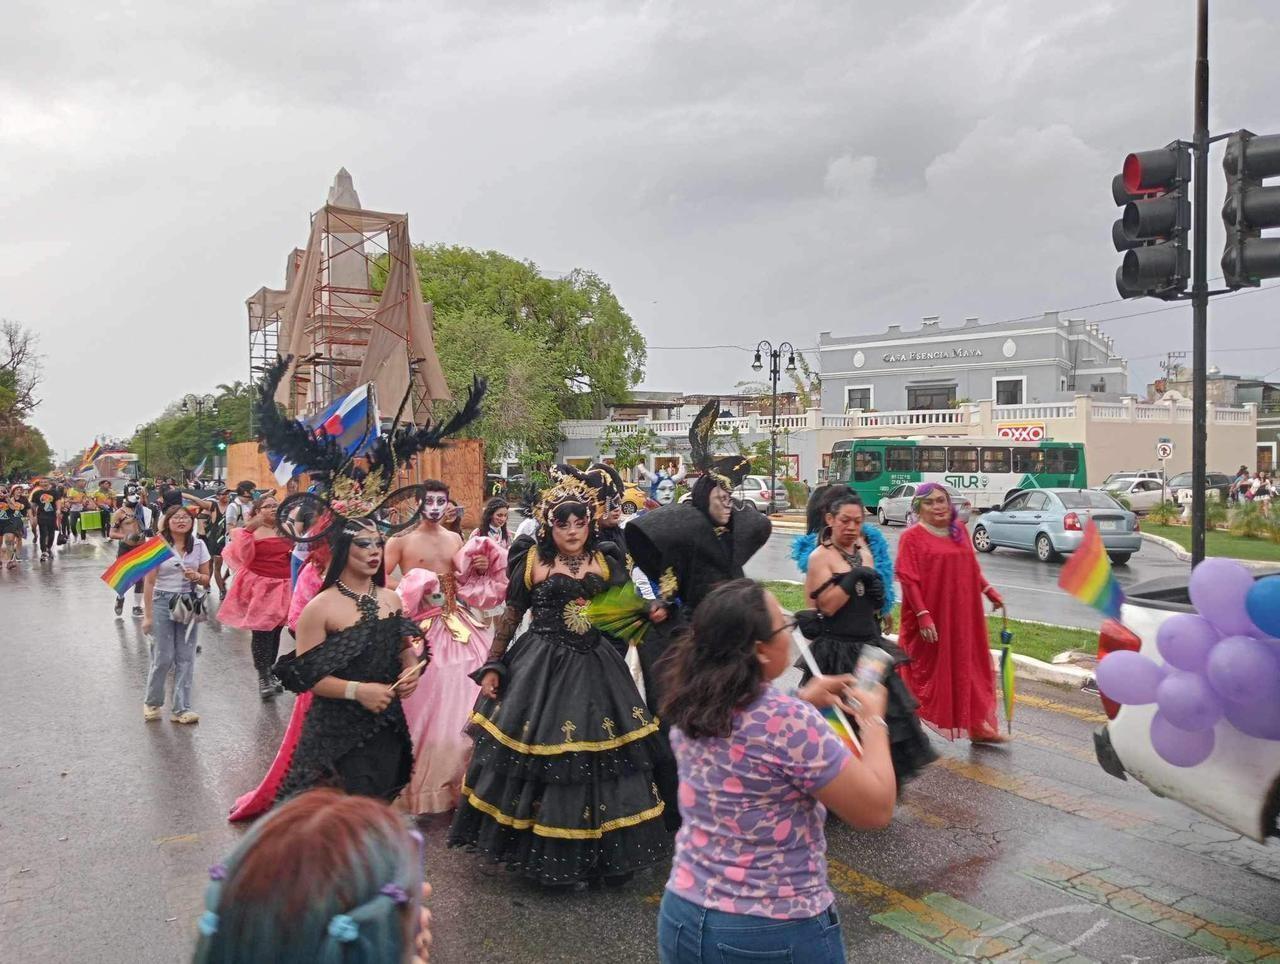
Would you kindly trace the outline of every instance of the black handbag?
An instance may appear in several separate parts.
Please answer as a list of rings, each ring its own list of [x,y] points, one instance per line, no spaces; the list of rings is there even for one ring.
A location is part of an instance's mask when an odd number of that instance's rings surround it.
[[[59,546],[65,546],[68,541],[67,535],[62,532],[58,532],[56,539],[56,544]]]

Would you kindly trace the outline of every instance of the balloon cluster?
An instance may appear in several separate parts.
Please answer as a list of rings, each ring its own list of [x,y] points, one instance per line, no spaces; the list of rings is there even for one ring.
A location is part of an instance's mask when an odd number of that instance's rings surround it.
[[[1209,558],[1196,567],[1190,579],[1190,597],[1198,614],[1177,614],[1163,621],[1155,641],[1164,664],[1132,651],[1115,651],[1098,663],[1095,682],[1104,694],[1115,702],[1130,705],[1156,704],[1158,708],[1150,727],[1151,744],[1162,760],[1179,767],[1193,767],[1211,756],[1215,743],[1215,726],[1223,719],[1244,734],[1260,739],[1280,741],[1280,620],[1280,575],[1256,580],[1250,570],[1235,561]]]

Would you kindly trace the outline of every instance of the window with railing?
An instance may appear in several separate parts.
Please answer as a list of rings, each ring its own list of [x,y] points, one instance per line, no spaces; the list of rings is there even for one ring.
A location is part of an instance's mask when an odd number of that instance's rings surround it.
[[[909,410],[943,410],[951,408],[956,399],[956,385],[945,386],[907,387],[907,406]]]

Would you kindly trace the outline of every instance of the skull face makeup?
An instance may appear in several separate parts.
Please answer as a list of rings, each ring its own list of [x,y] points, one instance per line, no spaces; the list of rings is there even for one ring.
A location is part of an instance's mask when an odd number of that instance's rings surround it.
[[[448,494],[442,491],[427,491],[424,497],[423,504],[423,513],[425,518],[434,523],[441,523],[449,512],[449,499]]]
[[[676,484],[674,480],[670,478],[664,478],[656,485],[655,496],[655,501],[662,505],[669,505],[674,499],[676,488]]]

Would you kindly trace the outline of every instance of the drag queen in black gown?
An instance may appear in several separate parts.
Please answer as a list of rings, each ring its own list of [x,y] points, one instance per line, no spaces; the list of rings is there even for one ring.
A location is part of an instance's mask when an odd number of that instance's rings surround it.
[[[573,885],[600,877],[608,884],[625,881],[634,871],[666,860],[672,848],[662,822],[664,805],[652,775],[664,752],[657,726],[618,652],[588,621],[583,611],[591,597],[628,580],[623,556],[611,542],[597,542],[598,493],[574,469],[559,467],[557,484],[547,492],[537,511],[538,538],[519,537],[510,548],[507,608],[498,625],[489,661],[473,676],[483,689],[470,722],[476,743],[448,844],[472,848],[543,885]],[[531,628],[506,648],[526,611],[532,612]]]

